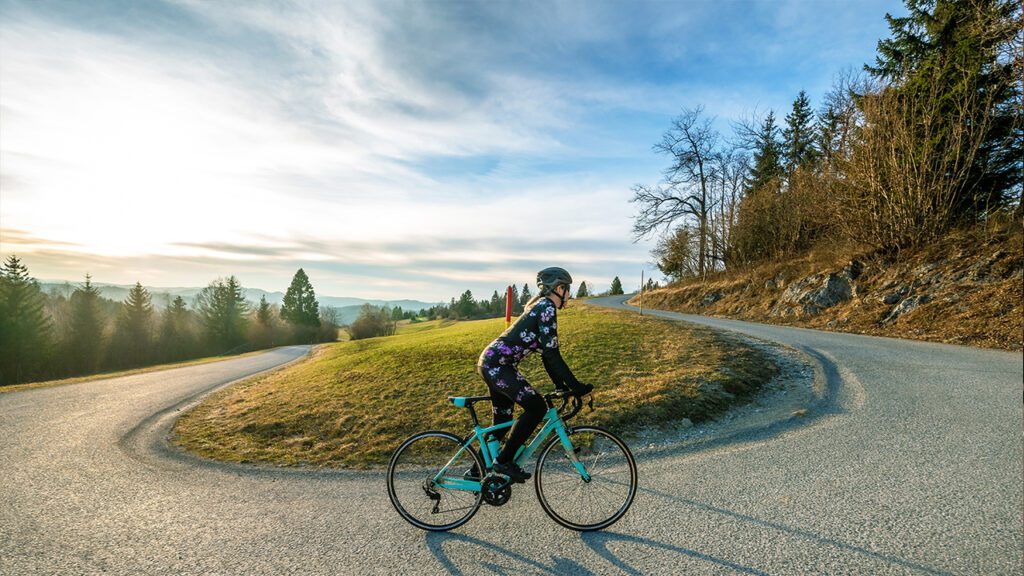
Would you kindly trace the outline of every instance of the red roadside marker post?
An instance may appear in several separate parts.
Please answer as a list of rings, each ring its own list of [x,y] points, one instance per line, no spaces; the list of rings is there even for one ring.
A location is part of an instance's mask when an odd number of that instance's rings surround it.
[[[512,287],[508,285],[506,295],[506,329],[511,325],[512,303]]]

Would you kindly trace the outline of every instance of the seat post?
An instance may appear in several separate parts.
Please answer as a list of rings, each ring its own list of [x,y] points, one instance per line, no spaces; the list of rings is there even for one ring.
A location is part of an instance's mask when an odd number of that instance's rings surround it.
[[[467,407],[469,410],[474,427],[479,427],[478,419],[473,406],[473,402],[467,402]]]

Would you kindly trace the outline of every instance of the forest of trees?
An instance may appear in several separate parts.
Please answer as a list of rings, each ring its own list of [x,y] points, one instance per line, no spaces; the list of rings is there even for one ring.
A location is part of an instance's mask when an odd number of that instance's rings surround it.
[[[1020,218],[1024,135],[1022,93],[1021,3],[1015,0],[905,0],[910,14],[900,18],[886,15],[892,37],[879,41],[876,61],[859,73],[841,73],[815,112],[808,95],[801,90],[781,123],[773,112],[733,122],[734,134],[728,138],[719,133],[700,105],[682,111],[653,149],[670,160],[659,185],[635,185],[632,200],[640,207],[633,228],[636,239],[660,235],[653,254],[662,272],[671,278],[703,277],[711,272],[784,257],[824,242],[852,242],[889,254],[928,243],[954,227],[967,226],[1002,215]]]
[[[150,292],[137,282],[123,302],[116,302],[103,297],[89,275],[67,296],[58,292],[44,293],[19,258],[12,255],[0,267],[0,385],[90,374],[102,371],[131,368],[208,356],[223,355],[287,344],[332,341],[338,338],[337,314],[332,308],[319,309],[312,286],[303,270],[298,269],[281,307],[267,303],[265,297],[255,307],[245,300],[242,287],[235,276],[213,281],[190,303],[179,296],[160,310],[154,307]]]

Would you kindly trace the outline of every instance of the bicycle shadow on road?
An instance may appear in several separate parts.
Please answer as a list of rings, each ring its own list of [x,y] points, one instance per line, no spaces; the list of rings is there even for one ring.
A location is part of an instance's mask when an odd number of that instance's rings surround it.
[[[808,540],[822,546],[828,546],[891,564],[914,571],[937,576],[949,576],[950,573],[912,562],[908,560],[874,551],[825,536],[806,530],[758,518],[730,510],[699,502],[675,495],[648,488],[640,488],[639,490],[660,498],[664,498],[705,512],[709,512],[733,518],[749,524],[780,531],[788,535]]]
[[[647,538],[614,532],[600,531],[581,534],[581,540],[595,552],[624,573],[641,576],[648,573],[629,564],[615,555],[609,548],[609,543],[626,543],[660,549],[721,566],[739,573],[763,576],[768,576],[767,573],[723,559],[714,557],[694,550],[660,542]]]
[[[524,567],[528,567],[539,574],[563,575],[568,574],[592,575],[596,574],[574,561],[566,558],[555,556],[551,557],[553,561],[550,566],[491,542],[463,534],[448,532],[430,532],[425,535],[425,540],[427,547],[437,560],[450,574],[458,576],[465,574],[452,560],[444,549],[446,544],[457,543],[467,544],[479,547],[484,550],[504,556],[510,561],[510,565],[503,566],[492,563],[481,561],[479,566],[489,569],[493,574],[506,574],[521,573]]]
[[[574,560],[560,556],[552,556],[550,565],[510,550],[492,542],[462,534],[448,532],[425,534],[426,546],[448,573],[460,576],[466,573],[455,564],[444,549],[446,544],[455,543],[468,544],[505,557],[510,563],[503,565],[481,560],[479,566],[488,569],[494,574],[514,574],[528,570],[538,574],[549,574],[554,576],[571,575],[592,575],[606,573],[606,565],[596,572]],[[611,532],[593,532],[581,534],[581,539],[592,551],[624,573],[634,575],[647,574],[642,570],[634,567],[618,557],[609,549],[609,543],[621,542],[659,549],[717,565],[744,574],[768,576],[763,572],[692,550],[643,537]]]

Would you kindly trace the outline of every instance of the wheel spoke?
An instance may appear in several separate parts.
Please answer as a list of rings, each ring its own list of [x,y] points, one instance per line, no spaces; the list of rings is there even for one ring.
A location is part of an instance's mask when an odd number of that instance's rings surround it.
[[[447,530],[466,522],[479,508],[482,498],[481,493],[436,486],[432,480],[448,463],[446,476],[458,479],[477,463],[475,454],[468,450],[464,450],[452,460],[463,443],[455,436],[447,433],[430,432],[420,434],[403,443],[393,456],[388,471],[387,482],[392,503],[403,517],[415,526],[429,530]]]
[[[607,526],[622,516],[631,504],[635,493],[635,464],[627,448],[604,430],[586,427],[574,430],[572,440],[573,445],[588,447],[579,459],[590,477],[589,482],[584,482],[567,454],[563,455],[552,444],[543,451],[538,461],[538,495],[545,510],[551,517],[564,526],[579,530],[588,530]]]

